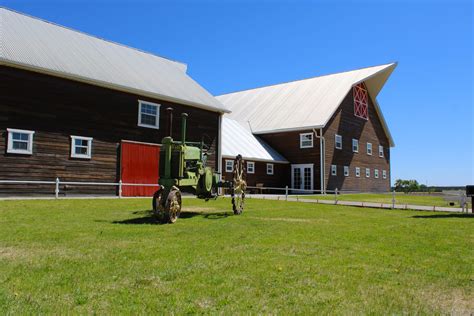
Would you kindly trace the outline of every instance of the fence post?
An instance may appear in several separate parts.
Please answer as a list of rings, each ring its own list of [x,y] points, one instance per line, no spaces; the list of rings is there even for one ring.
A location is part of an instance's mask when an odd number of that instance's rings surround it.
[[[335,204],[337,204],[338,199],[337,198],[338,192],[338,188],[335,188]]]
[[[119,198],[122,198],[122,180],[120,180],[119,183],[119,188],[118,192],[119,194]]]
[[[59,188],[60,182],[59,178],[56,178],[55,183],[55,198],[58,199],[59,197]]]
[[[285,190],[285,199],[287,202],[288,198],[288,185],[286,185]]]
[[[396,208],[395,207],[395,201],[396,203],[395,198],[395,190],[393,190],[392,193],[392,209]]]

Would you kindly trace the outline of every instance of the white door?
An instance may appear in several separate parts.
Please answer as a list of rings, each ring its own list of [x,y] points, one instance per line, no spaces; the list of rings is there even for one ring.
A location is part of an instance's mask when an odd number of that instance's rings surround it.
[[[313,190],[313,164],[292,164],[291,167],[291,180],[292,188],[300,190]],[[304,191],[293,192],[296,193],[303,193]],[[305,193],[311,193],[310,191]]]

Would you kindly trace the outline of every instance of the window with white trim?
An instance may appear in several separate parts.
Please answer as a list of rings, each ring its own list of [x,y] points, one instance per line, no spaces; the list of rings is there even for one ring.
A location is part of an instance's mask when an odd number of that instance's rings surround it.
[[[360,167],[356,167],[355,169],[355,173],[356,177],[360,177]]]
[[[383,179],[386,179],[387,178],[387,174],[386,170],[382,170],[382,175]]]
[[[381,145],[379,145],[379,157],[384,157],[384,147]]]
[[[266,166],[266,171],[267,175],[273,175],[274,173],[274,165],[271,163],[267,163]]]
[[[139,100],[138,121],[138,126],[144,127],[151,128],[159,129],[159,116],[160,104],[152,103],[153,102],[143,101]]]
[[[89,159],[91,158],[92,148],[92,142],[93,138],[88,137],[76,136],[71,136],[71,157],[74,158],[80,158]]]
[[[24,154],[31,155],[33,151],[33,138],[35,131],[14,129],[8,128],[7,130],[8,136],[7,153]]]
[[[367,153],[368,155],[372,155],[372,143],[367,143]]]
[[[377,180],[379,177],[379,171],[380,170],[376,169],[374,171],[374,176]]]
[[[335,148],[338,149],[342,149],[342,136],[337,134],[335,136]]]
[[[255,162],[247,162],[247,173],[252,174],[256,173],[255,172]]]
[[[234,165],[234,161],[232,160],[225,160],[225,171],[228,172],[233,172]]]
[[[357,153],[358,151],[359,153],[359,141],[356,139],[352,139],[352,151]]]
[[[349,176],[349,166],[344,166],[344,176],[347,177]]]
[[[301,133],[300,136],[300,148],[312,148],[313,146],[313,133]]]
[[[370,168],[366,168],[366,177],[369,178],[370,176]]]
[[[332,176],[336,176],[337,174],[337,166],[335,165],[331,165],[331,174]]]

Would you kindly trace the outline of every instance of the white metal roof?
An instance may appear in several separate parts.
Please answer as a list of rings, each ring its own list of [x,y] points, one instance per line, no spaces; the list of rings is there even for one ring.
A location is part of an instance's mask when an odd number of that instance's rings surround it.
[[[190,77],[186,73],[186,65],[178,62],[112,42],[108,41],[0,7],[0,64],[23,68],[115,89],[198,107],[218,112],[228,112],[225,107],[208,92]]]
[[[246,128],[236,121],[223,116],[222,125],[222,154],[224,157],[233,158],[240,154],[247,160],[265,161],[274,162],[282,162],[286,163],[288,162],[285,158],[256,136],[255,136]]]
[[[396,66],[396,62],[388,64],[301,80],[216,96],[231,112],[229,117],[243,123],[248,123],[253,134],[313,128],[321,128],[325,126],[350,90],[356,84],[364,81],[371,96],[390,142],[393,147],[394,143],[376,100],[377,95]]]

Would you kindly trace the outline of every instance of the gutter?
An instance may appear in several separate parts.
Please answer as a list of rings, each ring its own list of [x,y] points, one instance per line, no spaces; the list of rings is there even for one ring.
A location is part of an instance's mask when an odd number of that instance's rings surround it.
[[[325,194],[326,193],[325,182],[325,139],[323,135],[323,131],[322,128],[319,128],[320,134],[319,136],[317,132],[313,127],[314,136],[320,140],[320,186],[321,194]]]

